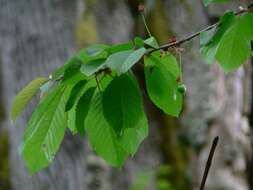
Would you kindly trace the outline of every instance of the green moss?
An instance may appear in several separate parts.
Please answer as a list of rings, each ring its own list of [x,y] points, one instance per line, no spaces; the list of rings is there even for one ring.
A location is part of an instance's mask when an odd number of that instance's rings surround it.
[[[170,167],[170,172],[167,173],[167,178],[175,189],[186,190],[190,189],[189,180],[186,173],[189,161],[190,149],[184,145],[180,144],[180,143],[177,137],[177,130],[179,126],[179,125],[178,121],[174,118],[173,118],[163,115],[161,119],[162,123],[162,127],[160,128],[161,132],[162,142],[161,146],[164,156],[165,164],[169,165]]]
[[[86,7],[82,14],[81,15],[77,20],[76,26],[75,29],[75,34],[76,44],[78,48],[81,48],[86,46],[92,44],[96,43],[98,34],[97,35],[97,30],[94,16],[92,12],[92,7],[94,3],[94,0],[84,0],[85,2]]]
[[[155,6],[151,12],[147,17],[151,33],[157,38],[160,43],[167,43],[169,39],[170,36],[174,34],[173,33],[169,26],[170,26],[169,22],[165,14],[164,10],[163,6],[164,7],[163,3],[161,0],[157,0]]]
[[[94,18],[92,15],[87,15],[84,17],[79,19],[76,25],[75,34],[77,47],[82,47],[95,43],[97,40],[97,32],[95,23]]]
[[[10,181],[9,172],[10,171],[9,166],[9,161],[8,154],[9,146],[8,135],[6,131],[2,130],[3,131],[0,131],[0,166],[0,190],[9,190],[11,189],[10,185]]]

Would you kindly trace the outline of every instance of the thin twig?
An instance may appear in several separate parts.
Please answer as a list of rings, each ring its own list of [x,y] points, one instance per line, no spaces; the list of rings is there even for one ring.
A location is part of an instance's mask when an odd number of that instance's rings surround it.
[[[99,81],[97,77],[98,77],[96,73],[95,75],[95,78],[99,92],[101,92],[101,87],[100,89]]]
[[[146,19],[143,12],[141,12],[142,19],[146,29],[149,35],[150,38],[152,36],[150,31],[147,25]]]
[[[205,28],[184,38],[178,41],[170,43],[163,45],[158,48],[155,49],[149,52],[151,53],[157,50],[167,50],[169,48],[179,46],[184,43],[189,41],[194,38],[198,36],[203,32],[210,30],[215,27],[218,26],[219,23],[218,22]],[[253,3],[251,4],[246,8],[248,9],[243,9],[235,13],[235,15],[240,15],[246,12],[248,12],[252,10],[249,10],[253,8]]]
[[[219,140],[219,137],[218,136],[214,138],[212,146],[209,154],[208,159],[206,163],[205,169],[201,182],[200,190],[204,190],[205,184],[208,174],[210,168],[212,163],[213,156]]]

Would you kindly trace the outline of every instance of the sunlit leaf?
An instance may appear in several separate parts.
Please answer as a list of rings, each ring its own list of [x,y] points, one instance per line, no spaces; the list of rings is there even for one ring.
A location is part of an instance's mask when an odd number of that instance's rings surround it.
[[[32,174],[45,167],[49,165],[50,162],[52,162],[64,136],[67,120],[65,110],[66,97],[68,93],[64,94],[66,88],[62,85],[58,85],[48,96],[46,96],[43,100],[38,106],[32,116],[28,123],[28,126],[25,132],[22,145],[21,152],[23,158],[29,170],[30,174]]]
[[[172,116],[179,116],[180,113],[182,109],[182,101],[183,95],[179,92],[178,91],[178,84],[177,79],[175,76],[177,75],[175,71],[174,70],[175,74],[171,74],[174,72],[168,68],[167,65],[166,61],[163,61],[163,58],[159,59],[156,57],[152,57],[153,56],[145,58],[145,76],[147,91],[150,98],[154,104],[166,113]],[[150,67],[150,61],[151,63],[154,59],[156,60],[152,67],[151,65]]]
[[[250,32],[253,30],[252,27],[253,20],[252,15],[248,16],[249,15],[244,15],[242,16],[237,18],[236,22],[224,35],[219,44],[215,57],[219,63],[226,72],[232,71],[236,69],[244,63],[250,55],[250,51],[251,49],[250,44],[250,40],[253,39],[253,34]]]
[[[145,40],[144,39],[144,43],[149,46],[156,49],[157,48],[159,48],[159,46],[157,41],[153,36],[149,38]]]
[[[146,50],[145,48],[141,48],[136,50],[131,50],[123,51],[113,54],[107,58],[105,65],[107,66],[118,73],[119,75],[126,72],[135,64],[141,59],[146,52]]]
[[[40,77],[40,78],[35,79],[32,81],[16,95],[14,98],[12,106],[11,115],[12,119],[15,120],[27,105],[37,92],[43,84],[49,80],[49,79],[44,77]]]
[[[219,21],[218,26],[208,31],[204,32],[201,33],[200,38],[200,52],[204,58],[207,63],[210,64],[215,62],[215,54],[216,54],[219,43],[223,36],[230,27],[235,23],[236,19],[236,18],[233,12],[228,12],[224,14]]]

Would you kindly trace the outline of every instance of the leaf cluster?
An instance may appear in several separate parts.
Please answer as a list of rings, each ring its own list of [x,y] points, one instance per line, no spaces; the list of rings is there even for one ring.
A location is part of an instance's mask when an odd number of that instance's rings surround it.
[[[89,141],[96,153],[113,166],[120,167],[129,155],[134,155],[140,144],[148,135],[148,124],[144,108],[141,89],[132,71],[133,66],[139,62],[144,62],[143,66],[144,70],[148,95],[155,105],[166,113],[172,116],[178,116],[182,108],[183,93],[178,90],[180,83],[181,70],[176,59],[171,53],[156,51],[149,53],[159,47],[155,38],[151,37],[145,40],[136,37],[132,42],[110,46],[101,44],[93,45],[87,48],[83,49],[71,58],[61,67],[51,74],[49,78],[39,78],[34,80],[30,83],[15,97],[13,105],[12,115],[14,120],[19,115],[40,88],[41,94],[41,100],[31,117],[26,128],[20,150],[22,156],[31,174],[47,166],[51,163],[57,152],[64,137],[65,132],[67,128],[74,134],[87,135]]]
[[[251,53],[251,43],[253,39],[253,14],[249,12],[241,15],[236,16],[232,11],[228,11],[221,17],[216,27],[215,27],[210,30],[201,33],[200,38],[200,51],[206,62],[210,64],[213,63],[218,62],[226,73],[233,71],[237,69],[250,57]]]

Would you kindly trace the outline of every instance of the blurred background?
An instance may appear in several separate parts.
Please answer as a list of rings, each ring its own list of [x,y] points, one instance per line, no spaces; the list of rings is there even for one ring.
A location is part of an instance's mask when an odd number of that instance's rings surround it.
[[[144,142],[135,156],[129,159],[121,169],[112,168],[94,154],[86,140],[77,135],[73,136],[67,131],[63,145],[51,166],[30,177],[18,152],[18,148],[25,127],[36,100],[15,124],[10,122],[9,113],[13,96],[27,83],[34,78],[40,76],[47,76],[56,68],[65,63],[74,52],[93,43],[105,43],[110,44],[130,41],[135,36],[148,37],[137,8],[140,3],[146,4],[145,14],[151,31],[161,44],[168,43],[170,36],[175,36],[179,39],[199,30],[217,21],[219,17],[228,9],[237,10],[240,3],[204,7],[201,0],[76,0],[0,0],[0,190],[152,190],[193,190],[198,189],[213,137],[220,135],[220,142],[216,151],[212,168],[206,186],[206,190],[253,190],[252,129],[253,124],[251,99],[252,93],[252,76],[250,61],[236,72],[225,75],[218,65],[205,65],[199,54],[198,38],[182,46],[186,49],[182,54],[184,81],[188,89],[185,99],[184,110],[179,120],[166,116],[145,98],[146,111],[149,119],[150,135]],[[137,69],[136,72],[141,83],[143,83],[143,73]],[[146,98],[144,89],[143,93]]]

